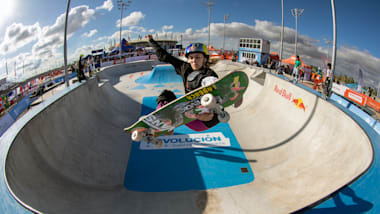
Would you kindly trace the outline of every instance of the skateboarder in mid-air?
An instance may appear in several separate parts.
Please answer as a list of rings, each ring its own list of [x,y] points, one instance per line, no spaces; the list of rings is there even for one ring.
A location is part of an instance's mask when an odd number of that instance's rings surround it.
[[[218,79],[218,75],[213,70],[209,68],[209,64],[208,62],[209,56],[207,46],[201,43],[193,43],[188,46],[185,51],[185,55],[189,62],[185,62],[177,58],[172,56],[153,39],[151,35],[148,35],[147,37],[151,46],[155,49],[156,54],[159,60],[172,64],[174,66],[176,73],[182,77],[183,82],[186,94],[187,93],[203,86],[211,84]],[[214,126],[219,123],[217,115],[213,113],[204,113],[196,116],[197,119],[185,125],[196,131],[204,131]],[[162,107],[176,98],[175,94],[171,91],[165,90],[157,97],[157,109]],[[236,107],[242,103],[238,101],[235,106]]]

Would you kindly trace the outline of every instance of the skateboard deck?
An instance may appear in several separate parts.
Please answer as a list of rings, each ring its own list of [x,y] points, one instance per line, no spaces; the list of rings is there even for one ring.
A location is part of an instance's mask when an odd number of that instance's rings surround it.
[[[248,86],[249,79],[246,73],[241,71],[233,71],[211,84],[194,90],[172,101],[159,109],[156,110],[147,115],[140,117],[140,119],[132,125],[124,129],[125,132],[132,134],[132,140],[137,141],[141,141],[141,136],[136,138],[133,134],[142,133],[151,137],[143,139],[144,140],[151,141],[158,137],[174,130],[175,128],[188,123],[196,119],[195,116],[198,114],[212,112],[217,113],[220,121],[227,120],[229,119],[228,113],[223,110],[223,108],[230,106],[241,99]]]

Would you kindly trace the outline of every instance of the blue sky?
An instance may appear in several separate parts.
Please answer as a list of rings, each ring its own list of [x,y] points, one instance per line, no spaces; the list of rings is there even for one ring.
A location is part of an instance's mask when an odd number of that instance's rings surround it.
[[[2,0],[2,9],[0,9],[0,74],[4,74],[6,61],[10,72],[14,74],[14,61],[17,68],[17,79],[44,71],[55,66],[63,63],[63,20],[66,7],[66,1],[31,0],[26,1],[16,0],[10,1]],[[380,77],[380,46],[378,40],[379,30],[377,21],[380,20],[380,3],[375,0],[362,2],[350,0],[335,0],[337,18],[338,34],[337,72],[353,76],[356,80],[359,66],[364,70],[364,80],[367,85],[378,86]],[[171,0],[134,0],[123,14],[123,37],[127,38],[136,39],[138,35],[157,34],[162,38],[166,36],[178,40],[182,34],[184,46],[194,41],[207,43],[208,9],[202,5],[201,1]],[[218,48],[222,48],[224,15],[230,14],[226,27],[226,49],[237,49],[239,37],[257,37],[271,40],[271,51],[279,52],[279,44],[281,21],[281,0],[256,1],[252,0],[215,0],[215,5],[211,11],[211,44]],[[71,0],[71,6],[68,44],[69,62],[77,59],[79,55],[89,53],[92,49],[108,47],[110,42],[119,38],[119,26],[120,12],[117,8],[116,0]],[[327,55],[327,48],[324,40],[332,40],[332,25],[331,0],[306,1],[298,0],[284,0],[285,24],[285,34],[284,57],[289,57],[294,51],[295,20],[290,11],[293,8],[303,8],[304,12],[298,21],[298,52],[305,62],[317,66],[321,65],[321,55]],[[11,74],[9,78],[15,77]]]

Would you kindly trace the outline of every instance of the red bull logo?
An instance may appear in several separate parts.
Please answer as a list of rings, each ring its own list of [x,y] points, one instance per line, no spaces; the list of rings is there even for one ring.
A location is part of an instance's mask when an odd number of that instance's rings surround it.
[[[277,85],[275,85],[274,91],[286,99],[288,99],[290,102],[292,95],[292,93],[286,91],[286,89],[279,89]]]
[[[296,106],[297,108],[301,109],[305,112],[306,109],[302,99],[300,98],[296,99],[292,99],[294,100],[292,101]]]
[[[274,93],[275,92],[279,95],[286,99],[295,104],[297,108],[301,109],[305,112],[306,111],[306,107],[302,99],[300,98],[294,98],[293,94],[285,89],[283,88],[279,88],[278,85],[275,85],[274,89]]]

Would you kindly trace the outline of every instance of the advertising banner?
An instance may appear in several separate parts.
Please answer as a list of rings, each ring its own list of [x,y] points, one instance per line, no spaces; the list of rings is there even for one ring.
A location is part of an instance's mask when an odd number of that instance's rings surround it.
[[[364,106],[366,102],[366,97],[362,94],[355,91],[351,89],[347,89],[345,92],[344,96],[349,99],[360,105]]]

